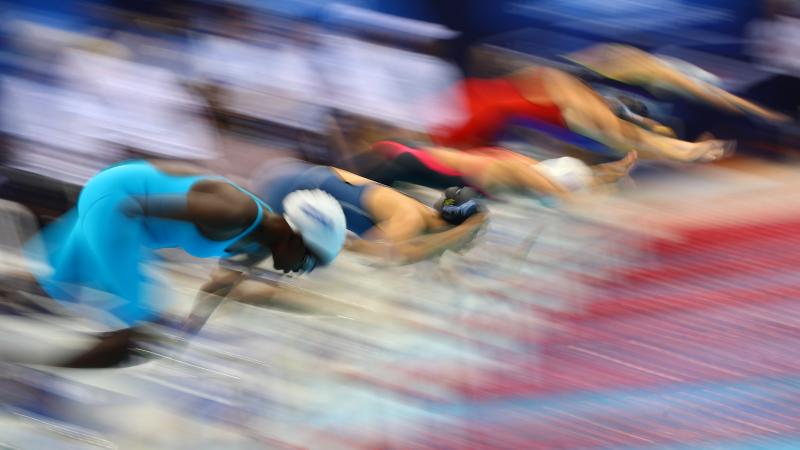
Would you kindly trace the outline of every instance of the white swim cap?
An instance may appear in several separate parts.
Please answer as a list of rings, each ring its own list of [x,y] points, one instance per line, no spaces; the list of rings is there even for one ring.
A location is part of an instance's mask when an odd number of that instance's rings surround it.
[[[562,157],[542,161],[532,166],[534,168],[552,181],[556,182],[571,192],[582,190],[590,186],[593,179],[593,173],[590,167],[578,159],[571,157]]]
[[[284,217],[291,228],[301,236],[306,246],[319,260],[320,264],[328,264],[335,259],[343,247],[346,231],[346,223],[342,206],[329,194],[320,190],[302,190],[291,192],[283,201]]]

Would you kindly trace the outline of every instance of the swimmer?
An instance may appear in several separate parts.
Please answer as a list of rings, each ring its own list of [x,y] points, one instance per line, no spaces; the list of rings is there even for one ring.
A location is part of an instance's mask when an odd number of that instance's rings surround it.
[[[542,161],[538,161],[503,148],[495,147],[472,149],[468,151],[459,151],[447,148],[433,147],[425,150],[437,160],[459,171],[472,180],[476,180],[482,190],[493,193],[513,191],[522,193],[531,192],[541,196],[561,197],[577,192],[587,192],[605,185],[614,183],[627,176],[638,160],[638,152],[630,151],[625,157],[617,161],[589,166],[577,158],[563,157]]]
[[[488,196],[510,191],[536,194],[542,196],[561,196],[577,191],[586,191],[615,182],[627,176],[637,159],[637,152],[630,152],[621,160],[589,167],[576,158],[566,157],[543,161],[539,161],[500,147],[488,147],[457,150],[441,147],[416,148],[399,142],[384,141],[373,144],[371,152],[374,158],[383,160],[384,164],[377,164],[362,173],[368,177],[389,185],[399,181],[440,189],[445,182],[455,186],[469,186]]]
[[[354,236],[347,240],[345,247],[350,250],[374,256],[393,263],[405,264],[419,261],[438,254],[449,248],[456,248],[469,242],[484,224],[487,217],[485,213],[474,210],[458,225],[454,226],[443,219],[439,212],[406,195],[386,186],[344,170],[328,166],[319,166],[293,159],[285,159],[279,162],[271,163],[257,172],[251,189],[265,201],[271,204],[279,205],[285,197],[299,189],[319,189],[331,195],[341,204],[346,218],[347,228]]]
[[[616,99],[606,99],[581,80],[563,71],[546,67],[533,67],[514,72],[505,77],[490,79],[468,78],[456,84],[443,98],[464,98],[466,117],[462,122],[431,126],[426,134],[407,130],[366,118],[341,117],[334,114],[329,123],[330,146],[343,156],[337,163],[344,166],[353,162],[363,165],[364,161],[354,161],[353,156],[365,159],[362,155],[374,143],[383,140],[413,140],[423,145],[432,143],[439,146],[463,149],[490,146],[511,120],[531,118],[595,140],[623,155],[634,149],[644,158],[673,160],[685,162],[709,162],[725,157],[733,151],[735,142],[709,139],[692,142],[677,139],[670,128],[651,119],[631,114],[619,107],[621,102]]]
[[[318,189],[330,194],[342,207],[350,235],[345,243],[345,249],[391,264],[409,264],[433,257],[449,249],[459,249],[469,244],[486,223],[487,214],[479,199],[479,192],[467,188],[453,187],[447,190],[433,208],[395,190],[344,170],[289,158],[271,162],[256,172],[251,188],[268,204],[285,205],[283,200],[299,190]],[[298,312],[318,311],[327,307],[330,300],[323,299],[315,304],[312,298],[319,295],[304,292],[299,295],[289,286],[276,285],[268,279],[242,280],[226,295],[231,299],[249,304]],[[204,298],[199,297],[190,321],[200,327],[225,297],[209,296]],[[212,278],[219,280],[221,286],[229,286],[236,274],[220,267]]]
[[[467,102],[467,118],[460,123],[432,128],[429,133],[433,142],[444,147],[467,148],[489,146],[511,119],[529,117],[593,139],[612,149],[624,154],[635,149],[642,157],[690,162],[708,162],[722,158],[731,152],[734,143],[719,140],[685,141],[651,131],[617,116],[607,101],[581,80],[563,71],[546,67],[532,67],[512,73],[505,77],[490,79],[468,78],[454,87],[458,95]]]
[[[641,86],[655,93],[666,92],[696,101],[708,104],[723,111],[738,115],[748,115],[775,122],[785,122],[791,120],[788,116],[761,106],[717,87],[712,81],[713,76],[690,64],[679,61],[657,57],[631,46],[619,44],[599,44],[564,56],[566,58],[604,77],[628,84]]]
[[[148,288],[152,283],[144,272],[145,264],[154,260],[158,249],[179,248],[194,256],[220,259],[239,258],[241,267],[248,268],[271,255],[274,269],[285,272],[310,272],[315,266],[330,264],[340,251],[345,241],[345,220],[341,206],[329,195],[320,191],[297,191],[280,199],[281,205],[270,205],[227,179],[181,164],[140,160],[116,164],[100,172],[87,182],[80,194],[76,207],[47,227],[25,249],[27,260],[49,265],[49,273],[32,272],[31,276],[41,295],[79,314],[89,306],[102,317],[109,332],[93,336],[88,345],[70,349],[66,354],[47,352],[48,360],[16,361],[65,367],[82,368],[112,367],[129,357],[135,341],[144,335],[148,324],[156,322],[166,303],[153,297]],[[226,278],[214,277],[200,289],[200,296],[225,296],[246,274],[228,269]],[[196,331],[197,319],[189,318],[186,329]],[[0,350],[4,357],[11,349]],[[282,213],[273,212],[276,206]]]

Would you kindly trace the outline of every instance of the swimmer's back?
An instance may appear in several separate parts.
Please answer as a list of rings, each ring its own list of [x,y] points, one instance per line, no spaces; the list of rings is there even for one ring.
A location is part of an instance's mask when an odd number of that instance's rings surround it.
[[[457,94],[450,93],[449,97],[455,95],[465,100],[466,118],[462,123],[431,127],[429,131],[432,140],[438,145],[460,148],[490,145],[508,122],[515,118],[533,118],[557,126],[565,126],[560,110],[552,101],[538,78],[532,75],[525,86],[527,91],[536,90],[539,100],[534,103],[521,93],[520,89],[514,81],[504,78],[488,79],[468,78],[458,83],[453,89]]]
[[[175,175],[161,170],[153,163],[143,160],[134,160],[118,163],[103,170],[90,179],[84,187],[79,197],[78,207],[79,211],[84,211],[97,201],[103,198],[111,196],[161,195],[188,194],[194,184],[203,179],[210,178],[212,176],[199,174],[185,175]]]
[[[142,160],[135,160],[116,164],[100,172],[88,182],[81,193],[78,203],[78,215],[85,216],[92,207],[100,202],[107,205],[115,205],[119,207],[121,202],[134,197],[174,196],[188,203],[188,196],[194,186],[201,182],[213,180],[223,182],[230,185],[251,197],[258,207],[260,217],[263,204],[255,196],[223,177],[204,173],[200,170],[185,166],[154,163]],[[153,248],[182,248],[189,254],[200,257],[214,257],[225,256],[225,248],[236,240],[242,237],[242,234],[223,240],[214,240],[203,235],[194,223],[187,221],[167,219],[155,217],[145,217],[142,223],[147,231],[146,245]],[[128,219],[119,213],[120,208],[115,211],[108,211],[106,218],[109,222],[117,221],[138,220],[133,218]]]
[[[283,200],[289,193],[299,190],[308,190],[319,189],[328,193],[338,201],[344,210],[348,230],[360,235],[374,226],[375,222],[371,212],[365,205],[366,193],[378,184],[352,174],[349,174],[361,180],[352,179],[352,181],[340,176],[338,170],[328,166],[320,166],[294,159],[283,159],[273,160],[261,167],[256,173],[253,178],[252,188],[259,196],[263,200],[272,206],[276,212],[283,213]]]

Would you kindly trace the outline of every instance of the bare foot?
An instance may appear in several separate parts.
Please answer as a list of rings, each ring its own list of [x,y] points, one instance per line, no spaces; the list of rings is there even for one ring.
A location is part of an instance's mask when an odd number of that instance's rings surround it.
[[[597,165],[592,167],[594,174],[595,183],[598,185],[613,183],[627,176],[630,171],[638,160],[638,153],[635,151],[630,151],[623,159],[616,161]]]

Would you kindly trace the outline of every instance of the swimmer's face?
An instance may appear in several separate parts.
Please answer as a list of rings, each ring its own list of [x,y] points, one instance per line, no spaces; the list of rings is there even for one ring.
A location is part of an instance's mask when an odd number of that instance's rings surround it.
[[[285,273],[294,272],[298,272],[302,270],[308,270],[308,251],[300,235],[295,233],[289,233],[286,238],[273,244],[272,249],[274,268]]]

